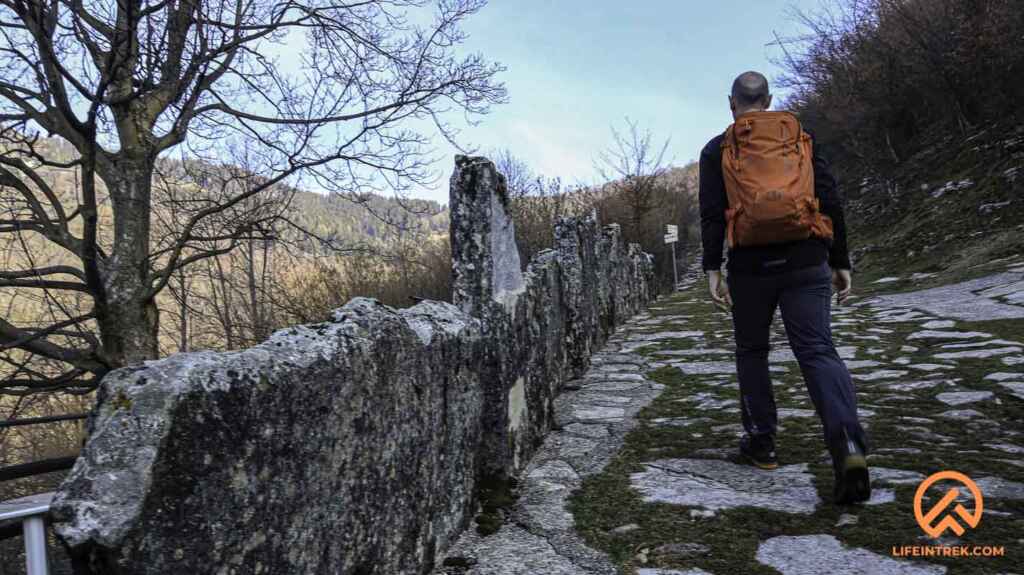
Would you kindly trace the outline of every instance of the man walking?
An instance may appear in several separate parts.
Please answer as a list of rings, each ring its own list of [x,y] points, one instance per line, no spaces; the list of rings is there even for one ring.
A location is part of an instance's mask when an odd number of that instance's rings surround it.
[[[746,433],[740,443],[740,454],[759,468],[776,469],[775,439],[777,416],[768,363],[770,326],[778,306],[789,342],[798,362],[809,393],[824,428],[824,437],[835,467],[835,502],[842,504],[864,501],[871,497],[866,457],[866,438],[857,416],[855,392],[849,372],[835,349],[830,330],[830,305],[833,285],[840,304],[849,294],[852,287],[843,213],[835,180],[817,146],[791,113],[767,111],[772,101],[766,77],[756,72],[746,72],[735,79],[729,101],[735,122],[723,134],[712,139],[702,151],[700,161],[700,202],[704,265],[713,302],[723,310],[731,307],[736,345],[736,361],[741,397],[742,420]],[[729,243],[727,288],[720,271],[724,241]]]

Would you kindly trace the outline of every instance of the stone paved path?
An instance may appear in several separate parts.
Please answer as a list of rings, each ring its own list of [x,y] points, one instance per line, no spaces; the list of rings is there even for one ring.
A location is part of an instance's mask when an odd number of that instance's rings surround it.
[[[634,348],[678,337],[700,337],[700,333],[650,333],[651,315],[641,314],[623,326],[592,359],[592,366],[582,378],[571,383],[555,401],[556,425],[528,466],[518,487],[518,498],[505,523],[496,533],[483,537],[471,528],[448,553],[436,574],[499,575],[543,574],[558,575],[589,574],[616,574],[618,570],[607,555],[588,546],[575,531],[573,517],[568,508],[568,495],[581,486],[583,479],[601,472],[621,447],[625,436],[637,423],[637,413],[649,404],[665,388],[644,375],[652,369],[651,361],[636,352]]]
[[[874,573],[883,574],[1023,574],[1024,543],[1024,259],[1010,260],[1005,273],[955,285],[905,294],[884,295],[833,310],[833,333],[858,388],[860,413],[871,438],[874,497],[866,505],[840,508],[831,504],[831,468],[820,437],[820,427],[779,321],[773,334],[772,366],[780,415],[779,450],[782,468],[768,473],[739,463],[735,452],[740,430],[730,319],[707,304],[703,280],[692,270],[679,293],[664,299],[626,326],[594,359],[593,368],[556,405],[559,428],[550,435],[519,485],[519,496],[500,531],[487,537],[468,532],[448,555],[451,566],[438,568],[437,574],[633,574],[644,575],[780,573],[790,575]],[[913,499],[919,483],[934,472],[952,469],[973,478],[983,494],[985,511],[980,525],[958,537],[949,531],[937,542],[924,535],[914,518]],[[891,555],[893,545],[1004,546],[1005,557],[908,559]],[[951,485],[942,482],[926,493],[924,506],[936,503]],[[973,510],[973,496],[962,493],[957,501]]]

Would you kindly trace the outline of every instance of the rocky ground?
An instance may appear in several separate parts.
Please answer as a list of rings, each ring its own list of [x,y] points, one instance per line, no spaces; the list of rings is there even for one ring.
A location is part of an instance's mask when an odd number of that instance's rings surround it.
[[[831,504],[832,473],[818,421],[778,320],[773,337],[772,367],[780,415],[779,470],[763,471],[738,463],[735,446],[741,433],[730,318],[709,305],[702,279],[692,272],[679,292],[663,299],[622,329],[594,359],[593,369],[557,402],[558,428],[548,437],[503,512],[507,521],[493,534],[467,533],[440,564],[437,574],[614,574],[663,575],[780,573],[790,575],[875,573],[882,574],[998,574],[1019,572],[1024,553],[1024,258],[998,262],[979,279],[925,290],[885,293],[891,285],[907,290],[909,282],[935,278],[883,278],[859,290],[870,295],[833,311],[833,334],[858,388],[860,413],[872,443],[871,463],[874,496],[866,505],[839,507]],[[976,482],[985,500],[981,523],[958,538],[950,531],[937,541],[927,537],[914,519],[913,502],[918,485],[930,474],[945,470],[961,471]],[[893,558],[894,545],[1004,546],[1004,557]],[[940,482],[924,496],[926,510],[953,485]],[[973,496],[963,489],[958,501],[974,510]]]

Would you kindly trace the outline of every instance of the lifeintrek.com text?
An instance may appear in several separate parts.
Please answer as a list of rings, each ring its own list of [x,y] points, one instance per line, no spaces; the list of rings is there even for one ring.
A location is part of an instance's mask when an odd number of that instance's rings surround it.
[[[928,546],[923,545],[892,546],[892,556],[897,557],[1001,557],[1005,555],[1005,546],[978,546],[956,545],[947,546],[939,545]]]

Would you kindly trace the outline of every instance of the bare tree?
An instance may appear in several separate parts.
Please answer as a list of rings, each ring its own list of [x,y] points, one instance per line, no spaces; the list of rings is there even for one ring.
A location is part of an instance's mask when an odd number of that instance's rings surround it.
[[[535,174],[526,162],[505,149],[492,152],[496,167],[506,178],[509,197],[510,214],[516,226],[516,238],[521,264],[525,268],[535,254],[554,245],[554,227],[560,217],[578,215],[591,208],[586,195],[575,190],[565,188],[560,178],[551,178]]]
[[[490,155],[498,171],[505,176],[507,188],[510,198],[526,197],[536,192],[538,176],[534,174],[526,162],[512,153],[508,148],[493,150]]]
[[[622,131],[612,128],[612,142],[608,149],[599,156],[595,166],[604,183],[589,188],[590,202],[597,207],[601,221],[621,223],[624,240],[639,244],[647,252],[654,255],[655,271],[665,286],[671,285],[673,278],[672,256],[679,258],[695,228],[697,217],[696,171],[694,166],[672,167],[666,163],[665,155],[671,140],[657,143],[649,129],[641,130],[637,122],[626,118],[626,129]],[[662,241],[666,223],[678,226],[682,241],[668,246]]]
[[[192,302],[191,297],[193,293],[195,282],[194,276],[190,272],[194,269],[179,268],[175,273],[173,279],[168,285],[168,291],[171,295],[177,307],[177,351],[184,352],[189,351],[191,339],[190,335]]]
[[[431,179],[429,136],[410,127],[430,122],[447,139],[456,135],[442,119],[448,110],[478,115],[506,97],[495,77],[503,69],[477,55],[456,58],[452,49],[464,39],[460,24],[483,5],[485,0],[440,0],[431,14],[427,0],[366,0],[358,2],[274,0],[115,0],[0,0],[0,228],[0,235],[16,236],[23,245],[47,243],[58,248],[60,265],[26,260],[0,273],[0,288],[43,293],[47,310],[20,324],[0,318],[0,351],[6,352],[5,387],[91,389],[108,370],[157,356],[159,316],[155,299],[181,269],[267,236],[282,207],[253,199],[285,183],[309,182],[322,190],[359,195],[384,189],[399,191]],[[181,155],[180,170],[166,176],[181,216],[163,237],[153,238],[157,166],[173,153]],[[47,173],[53,170],[72,170],[78,183],[72,194],[54,185]],[[72,153],[55,160],[39,131],[70,145]],[[209,193],[190,195],[183,184],[190,182]],[[77,306],[67,305],[68,294],[78,296]]]
[[[644,243],[644,224],[649,215],[658,208],[663,195],[659,193],[664,186],[664,176],[668,168],[665,164],[665,156],[670,140],[666,139],[660,146],[655,143],[650,130],[640,130],[637,122],[625,118],[626,128],[625,134],[612,126],[613,142],[608,149],[600,153],[596,168],[603,181],[608,182],[612,193],[628,206],[628,220],[626,224],[626,237],[632,241]]]

